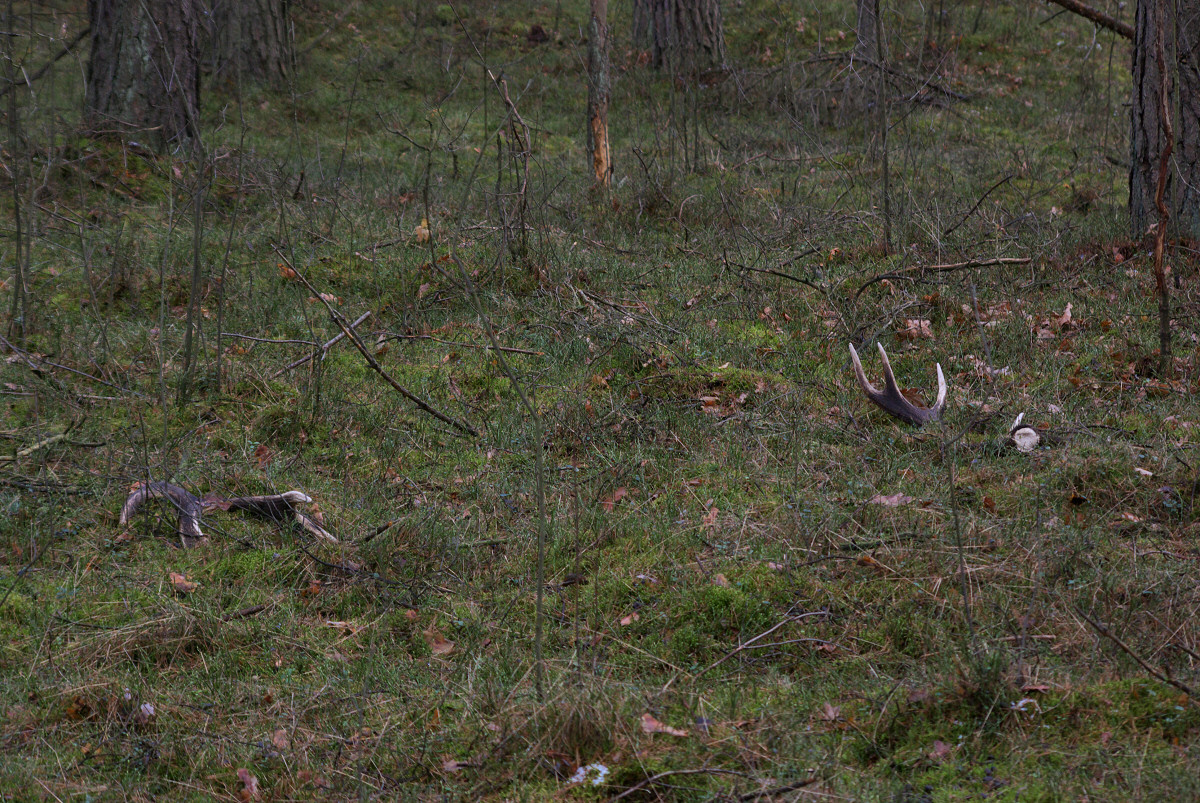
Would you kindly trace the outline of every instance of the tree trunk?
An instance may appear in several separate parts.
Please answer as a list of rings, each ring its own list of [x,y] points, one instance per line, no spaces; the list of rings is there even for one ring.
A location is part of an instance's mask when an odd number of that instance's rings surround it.
[[[1175,63],[1174,31],[1173,20],[1168,18],[1164,31],[1158,31],[1155,22],[1155,0],[1138,0],[1136,11],[1135,36],[1133,52],[1133,92],[1131,118],[1131,158],[1129,182],[1129,209],[1133,236],[1139,239],[1158,218],[1154,197],[1158,186],[1159,156],[1166,146],[1160,112],[1160,93],[1163,83],[1156,60],[1156,49],[1159,36],[1166,36],[1162,43],[1168,69]],[[1167,108],[1173,108],[1173,87],[1168,77]],[[1171,183],[1169,175],[1167,191],[1171,192]]]
[[[1200,0],[1175,0],[1167,3],[1162,35],[1167,78],[1167,108],[1174,124],[1175,140],[1167,178],[1167,195],[1173,235],[1200,240]],[[1137,5],[1133,58],[1133,84],[1131,114],[1129,207],[1132,235],[1140,238],[1158,218],[1155,202],[1160,158],[1167,146],[1160,106],[1160,74],[1156,60],[1158,30],[1155,21],[1156,0],[1139,0]]]
[[[198,121],[199,69],[198,27],[199,9],[192,0],[89,0],[88,8],[92,34],[84,119],[91,132],[139,133],[160,148],[184,142],[195,134]]]
[[[879,6],[879,0],[856,0],[856,42],[853,54],[855,58],[869,61],[875,59],[879,50],[879,28],[878,24]]]
[[[588,150],[591,156],[592,170],[597,186],[608,186],[612,170],[608,128],[608,110],[610,97],[609,54],[607,15],[607,0],[591,0],[591,10],[588,39]]]
[[[1179,235],[1195,240],[1200,240],[1200,3],[1196,0],[1180,0],[1177,21],[1177,48],[1179,112],[1177,116],[1177,144],[1175,162],[1179,175],[1174,197],[1175,219]]]
[[[635,43],[640,47],[650,46],[653,63],[658,68],[682,69],[691,72],[722,65],[727,61],[719,0],[634,0],[633,34]]]
[[[289,16],[290,0],[207,0],[211,6],[208,14],[209,24],[206,56],[213,82],[218,84],[235,85],[239,78],[265,82],[275,86],[284,86],[291,74],[293,61],[292,27]]]

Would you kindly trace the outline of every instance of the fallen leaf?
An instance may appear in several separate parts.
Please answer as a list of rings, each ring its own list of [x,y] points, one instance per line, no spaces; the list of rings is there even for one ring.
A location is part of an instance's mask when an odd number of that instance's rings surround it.
[[[951,753],[953,749],[952,746],[940,740],[936,740],[933,745],[931,750],[928,755],[931,760],[938,762],[945,760]]]
[[[931,339],[934,337],[931,326],[931,321],[928,319],[906,319],[904,328],[896,333],[898,338],[902,340]]]
[[[418,300],[422,299],[427,293],[430,289],[431,285],[430,283],[422,283],[418,289],[417,296]]]
[[[872,504],[876,504],[887,507],[896,507],[914,502],[914,498],[901,493],[897,493],[893,495],[887,496],[877,494],[867,501]]]
[[[719,573],[713,576],[713,581],[714,585],[721,587],[730,587],[730,581],[723,574]]]
[[[710,529],[716,526],[719,509],[714,506],[709,508],[706,514],[701,521],[701,526],[705,529]]]
[[[414,230],[414,237],[418,243],[424,243],[429,241],[431,234],[427,218],[422,218],[421,222]]]
[[[258,779],[247,768],[239,768],[236,775],[244,786],[239,792],[239,798],[244,801],[250,801],[259,799]]]
[[[457,760],[448,759],[443,761],[442,767],[444,772],[451,773],[457,773],[468,765]]]
[[[279,750],[287,750],[291,744],[286,730],[281,728],[274,731],[271,738],[272,744]]]
[[[200,584],[189,580],[182,574],[171,572],[169,575],[169,579],[175,592],[179,594],[186,594],[191,593],[198,589]]]
[[[686,737],[689,735],[688,731],[672,727],[661,722],[656,719],[650,713],[644,713],[641,718],[642,731],[649,734],[660,733],[681,737]]]
[[[834,722],[841,718],[841,711],[839,707],[827,702],[823,705],[821,710],[818,715],[821,720],[829,722]]]
[[[634,612],[622,618],[619,623],[622,627],[627,626],[640,619],[639,613]]]
[[[1153,472],[1143,468],[1139,467],[1135,467],[1135,472],[1143,476],[1148,477],[1152,477],[1154,476]]]
[[[628,490],[623,486],[618,488],[611,494],[603,498],[601,502],[602,506],[607,513],[611,513],[617,503],[628,495]]]
[[[1070,325],[1072,321],[1072,303],[1068,302],[1061,316],[1057,317],[1055,323],[1060,328]]]
[[[261,469],[266,467],[271,461],[274,456],[272,450],[267,447],[266,444],[259,444],[254,451],[254,460],[256,467]]]
[[[452,652],[454,646],[454,642],[448,640],[434,627],[432,626],[422,632],[429,647],[432,654],[437,655],[447,655]]]
[[[297,275],[296,271],[289,266],[282,263],[278,263],[278,268],[280,276],[286,279],[294,279]]]

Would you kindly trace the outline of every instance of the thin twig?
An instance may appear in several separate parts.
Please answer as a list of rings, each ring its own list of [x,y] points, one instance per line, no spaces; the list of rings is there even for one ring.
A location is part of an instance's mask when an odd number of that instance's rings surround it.
[[[815,616],[828,616],[828,611],[815,611],[802,613],[787,617],[760,634],[740,644],[734,649],[693,675],[693,680],[698,679],[737,654],[749,648],[756,642],[792,622],[805,618]],[[660,693],[665,693],[678,677],[676,674],[663,688]]]
[[[962,225],[979,207],[988,196],[995,190],[1013,178],[1016,174],[1010,174],[1005,177],[990,187],[977,201],[968,212],[953,225],[944,231],[942,236],[946,237]]]
[[[1158,680],[1172,686],[1185,694],[1191,702],[1197,703],[1194,691],[1186,685],[1164,674],[1150,665],[1105,626],[1089,617],[1081,608],[1076,607],[1076,613],[1100,635],[1110,640],[1115,644],[1151,675]]]
[[[427,340],[438,343],[474,349],[491,350],[535,356],[544,356],[545,352],[506,346],[501,346],[493,344],[476,344],[442,339],[428,335],[414,335],[388,334],[385,339],[408,340]]]
[[[368,365],[374,370],[394,389],[424,412],[453,427],[474,437],[478,437],[478,431],[469,425],[437,410],[396,381],[379,363],[340,314],[290,262],[288,258],[278,247],[274,247],[275,253],[284,260],[310,292],[325,306],[333,321],[338,325],[367,361]]]
[[[289,364],[272,375],[272,379],[276,378],[286,372],[300,366],[313,359],[314,354],[311,353]],[[328,350],[347,335],[343,331],[320,346],[320,351],[323,357]],[[373,314],[369,311],[362,315],[349,325],[350,329],[354,329]],[[316,345],[310,341],[302,341],[312,345]]]
[[[658,773],[644,780],[615,796],[608,798],[608,803],[622,799],[636,792],[665,778],[680,775],[715,774],[731,775],[745,778],[750,776],[741,772],[716,768],[699,768],[697,769],[671,770]]]
[[[20,450],[14,455],[6,455],[0,456],[0,463],[14,462],[39,450],[47,447],[62,440],[67,437],[70,427],[68,430],[61,433],[49,436],[38,441],[31,445]]]
[[[818,780],[818,776],[813,776],[806,779],[774,788],[747,793],[742,794],[739,798],[740,801],[757,801],[763,798],[770,798],[800,789],[808,786],[814,783]]]
[[[72,49],[91,33],[91,27],[82,30],[45,64],[24,80],[10,83],[0,90],[0,97],[3,97],[20,86],[28,86],[39,79],[55,64],[64,57],[71,53]]]

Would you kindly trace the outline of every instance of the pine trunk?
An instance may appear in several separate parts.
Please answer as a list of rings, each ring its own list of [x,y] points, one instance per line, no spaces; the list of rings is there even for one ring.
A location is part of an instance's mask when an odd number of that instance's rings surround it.
[[[291,74],[293,59],[293,39],[289,14],[290,0],[208,0],[211,4],[209,38],[206,55],[214,83],[221,85],[235,85],[239,79],[265,82],[275,86],[284,86]]]
[[[878,41],[878,27],[879,0],[856,0],[856,42],[854,50],[854,58],[869,61],[874,60],[879,50]]]
[[[608,110],[610,97],[609,56],[607,13],[607,0],[591,0],[591,13],[589,27],[588,60],[588,150],[591,156],[591,165],[596,185],[608,186],[612,170],[608,128]]]
[[[146,138],[158,148],[177,145],[189,140],[195,132],[198,119],[199,76],[198,7],[190,0],[90,0],[91,47],[85,103],[85,126],[94,133],[135,134]]]
[[[1200,240],[1200,0],[1179,0],[1177,7],[1178,92],[1180,109],[1177,117],[1175,163],[1178,174],[1174,196],[1175,224],[1180,235],[1193,240]]]
[[[726,54],[719,0],[634,0],[633,30],[635,43],[651,50],[653,64],[659,68],[680,69],[691,72],[724,65]]]

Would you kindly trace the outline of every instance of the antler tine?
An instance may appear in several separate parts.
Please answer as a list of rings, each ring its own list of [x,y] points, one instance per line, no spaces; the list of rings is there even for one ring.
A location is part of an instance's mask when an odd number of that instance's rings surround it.
[[[850,343],[850,350],[855,374],[866,396],[874,403],[890,414],[908,423],[919,427],[928,422],[938,420],[944,409],[947,392],[947,387],[941,365],[937,363],[938,389],[938,396],[932,408],[917,407],[907,400],[902,394],[895,379],[886,351],[881,343],[877,343],[881,358],[884,377],[884,390],[880,390],[868,381],[854,346]]]
[[[201,500],[181,487],[165,482],[152,482],[147,484],[142,484],[129,495],[121,510],[119,524],[123,527],[127,525],[148,498],[167,498],[176,510],[178,519],[177,530],[185,546],[205,537],[200,527],[203,508]]]

